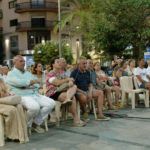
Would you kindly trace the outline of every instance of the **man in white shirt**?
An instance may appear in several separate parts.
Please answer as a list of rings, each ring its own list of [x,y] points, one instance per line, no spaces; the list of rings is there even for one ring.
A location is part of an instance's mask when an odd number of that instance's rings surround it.
[[[140,65],[136,68],[134,73],[137,78],[137,81],[140,88],[146,88],[150,90],[150,81],[147,77],[146,68],[144,68],[145,63],[144,60],[145,59],[141,59],[138,61],[138,65]]]
[[[44,131],[40,126],[47,117],[55,106],[55,101],[52,99],[38,93],[38,89],[40,86],[40,81],[36,78],[29,72],[24,69],[25,65],[25,61],[23,57],[20,55],[18,55],[13,58],[14,67],[8,74],[6,79],[6,83],[11,87],[11,92],[21,96],[22,98],[21,104],[27,109],[27,115],[28,127],[31,128],[34,121],[35,127],[33,128],[36,132],[40,133],[43,133]]]
[[[147,62],[148,66],[146,70],[147,77],[150,81],[150,60],[147,60]]]

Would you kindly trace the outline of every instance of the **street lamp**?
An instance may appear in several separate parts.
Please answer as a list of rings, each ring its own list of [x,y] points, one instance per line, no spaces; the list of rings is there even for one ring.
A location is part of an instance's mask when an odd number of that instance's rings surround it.
[[[58,0],[58,17],[59,31],[59,36],[58,34],[59,38],[59,57],[61,58],[62,57],[61,46],[61,11],[60,4],[60,0]]]
[[[8,60],[10,59],[10,42],[9,38],[6,38],[5,41],[5,48],[6,56],[6,60]],[[8,65],[11,65],[9,63],[11,62],[8,61]]]
[[[77,62],[80,56],[79,45],[80,44],[79,39],[76,39],[76,62]]]

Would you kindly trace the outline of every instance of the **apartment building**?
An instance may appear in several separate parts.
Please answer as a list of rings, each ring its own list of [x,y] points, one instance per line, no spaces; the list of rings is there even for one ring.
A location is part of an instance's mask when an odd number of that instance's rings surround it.
[[[4,59],[8,60],[11,59],[14,55],[18,54],[22,54],[28,58],[32,58],[31,57],[34,52],[33,48],[36,44],[51,40],[56,41],[58,41],[58,34],[54,33],[53,30],[54,25],[57,23],[58,19],[57,20],[58,6],[58,0],[0,0],[0,8],[2,13],[0,15],[1,19],[0,20],[0,27],[2,27],[3,40],[3,44],[6,58]],[[73,54],[75,55],[76,51],[79,41],[79,37],[75,36],[69,42],[73,49]]]

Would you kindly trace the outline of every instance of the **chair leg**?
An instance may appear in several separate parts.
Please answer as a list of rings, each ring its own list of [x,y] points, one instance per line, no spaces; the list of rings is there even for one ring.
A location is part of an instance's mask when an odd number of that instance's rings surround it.
[[[3,117],[4,116],[0,115],[0,146],[4,146],[5,145],[4,134],[4,126]]]
[[[148,108],[149,108],[149,91],[147,90],[145,94],[145,101],[144,99],[145,103],[145,107]]]
[[[60,111],[61,103],[57,101],[56,104],[55,108],[56,120],[56,126],[59,127],[60,125]]]
[[[64,104],[64,106],[63,104],[61,109],[62,115],[63,122],[64,121],[66,121],[68,117],[69,107],[69,105],[68,104]]]
[[[78,117],[80,120],[80,105],[78,100],[77,102],[77,111]]]
[[[47,117],[44,121],[45,129],[45,131],[48,131],[48,119]]]
[[[95,102],[96,101],[92,100],[92,104],[94,113],[95,119],[97,119],[97,115],[96,111]]]
[[[135,93],[132,93],[131,101],[132,103],[132,109],[135,109]]]
[[[122,92],[122,97],[121,98],[122,104],[124,107],[125,102],[126,94],[123,90]]]

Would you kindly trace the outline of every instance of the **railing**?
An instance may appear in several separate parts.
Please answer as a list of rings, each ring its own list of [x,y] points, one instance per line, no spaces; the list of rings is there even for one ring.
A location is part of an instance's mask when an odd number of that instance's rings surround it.
[[[57,2],[26,2],[22,3],[17,3],[15,7],[15,11],[18,12],[31,11],[38,10],[42,10],[57,11],[58,10],[58,6]]]
[[[38,23],[40,24],[36,23],[38,24],[33,24],[33,22],[29,21],[23,22],[19,22],[17,26],[16,25],[16,30],[19,31],[35,30],[51,30],[54,26],[56,22],[57,21],[49,21],[47,20],[42,24]]]

